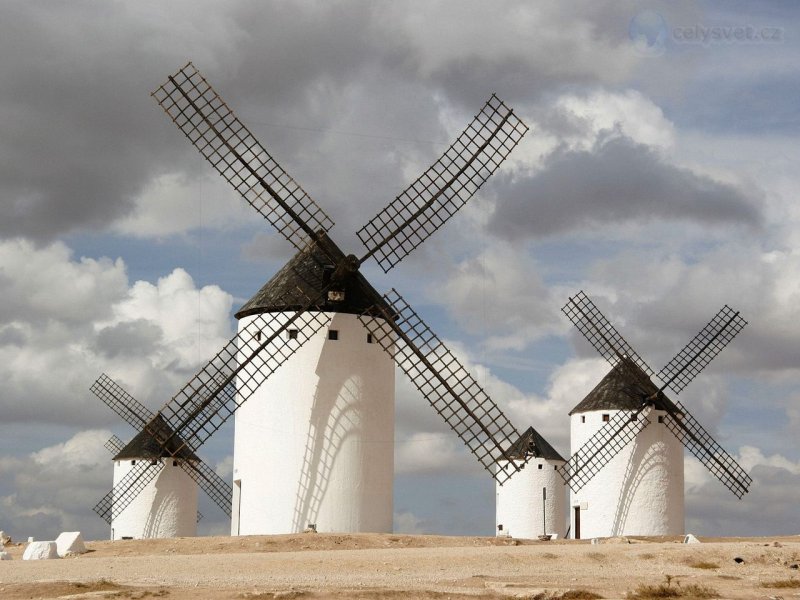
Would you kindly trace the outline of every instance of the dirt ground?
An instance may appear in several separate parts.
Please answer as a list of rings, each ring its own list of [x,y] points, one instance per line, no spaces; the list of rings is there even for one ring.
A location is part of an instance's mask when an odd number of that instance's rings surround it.
[[[645,597],[643,586],[660,586],[651,597],[800,598],[800,536],[760,538],[702,539],[703,544],[683,545],[675,538],[604,539],[600,544],[571,540],[546,542],[475,537],[417,536],[385,534],[336,535],[332,534],[301,534],[297,535],[191,538],[86,543],[91,552],[78,557],[45,561],[21,561],[24,545],[6,547],[14,559],[0,562],[0,600],[31,598],[166,598],[177,600],[200,598],[231,599],[292,598],[326,599],[459,598],[610,598]]]

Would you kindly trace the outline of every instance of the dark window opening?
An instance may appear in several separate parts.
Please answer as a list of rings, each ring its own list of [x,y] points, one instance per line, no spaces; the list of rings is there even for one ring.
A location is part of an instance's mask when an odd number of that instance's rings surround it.
[[[135,465],[136,464],[136,460],[132,460],[131,463],[131,465]]]
[[[499,531],[503,531],[503,526],[504,525],[500,524],[497,526],[498,530]]]
[[[373,339],[373,335],[370,333],[368,333],[367,336],[367,342],[368,344],[372,344],[374,340]]]
[[[338,330],[329,330],[328,333],[328,339],[331,340],[337,340],[339,339],[338,334]]]
[[[261,341],[262,334],[261,330],[257,330],[255,336],[256,341]]]
[[[585,423],[585,415],[582,415],[581,418],[581,423]]]
[[[610,415],[608,414],[602,414],[602,421],[605,422],[609,422],[610,418]]]
[[[554,470],[557,470],[558,468],[558,466],[556,465],[554,465]]]
[[[543,469],[543,465],[541,464],[542,463],[538,464],[538,469],[541,470]]]
[[[634,421],[638,420],[638,413],[633,413],[632,415],[631,413],[630,421]]]
[[[298,337],[298,330],[296,329],[289,329],[288,332],[288,338],[291,339],[297,339]]]
[[[156,459],[151,459],[151,463],[149,464],[154,465],[158,464],[158,460]]]
[[[658,423],[663,423],[664,421],[664,417],[662,416],[658,416]]]
[[[177,460],[173,460],[172,465],[173,467],[177,467],[178,465],[178,464]]]

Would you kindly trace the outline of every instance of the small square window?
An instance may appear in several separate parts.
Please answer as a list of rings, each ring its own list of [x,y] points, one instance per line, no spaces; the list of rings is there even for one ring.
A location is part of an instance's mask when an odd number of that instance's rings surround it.
[[[173,467],[177,467],[178,465],[178,461],[173,459],[172,464]]]
[[[159,461],[156,459],[151,459],[150,465],[154,465],[158,464]]]
[[[608,414],[602,414],[602,421],[605,422],[609,422],[610,418],[610,415]]]
[[[554,465],[554,470],[557,470],[558,468],[558,466],[556,465]]]
[[[543,469],[543,466],[540,462],[538,465],[538,469],[541,470]]]
[[[664,417],[662,416],[658,416],[658,423],[664,423]]]
[[[581,418],[581,423],[585,423],[585,419],[586,421],[585,415],[582,415]]]
[[[328,339],[331,340],[337,340],[339,339],[338,334],[338,330],[329,330],[328,333]]]
[[[288,338],[291,339],[297,339],[298,337],[298,330],[296,329],[289,329],[288,332]]]
[[[368,344],[372,344],[374,341],[373,335],[370,333],[368,333],[367,336],[367,342]]]
[[[261,330],[257,330],[255,336],[256,341],[261,342],[262,332]]]
[[[136,464],[136,460],[131,460],[131,465],[135,465]]]

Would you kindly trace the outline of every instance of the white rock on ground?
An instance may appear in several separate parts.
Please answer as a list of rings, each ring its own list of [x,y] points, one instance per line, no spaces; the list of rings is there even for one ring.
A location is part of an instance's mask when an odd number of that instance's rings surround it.
[[[59,558],[57,551],[57,547],[55,541],[35,541],[26,546],[23,556],[23,560],[34,560],[55,559]]]
[[[696,544],[701,543],[699,539],[692,534],[687,534],[684,538],[683,543],[686,544]]]
[[[0,561],[6,560],[10,560],[12,559],[9,553],[8,553],[4,551],[0,551]]]
[[[56,539],[57,553],[59,557],[64,558],[65,556],[82,554],[87,552],[82,536],[80,532],[62,532]]]

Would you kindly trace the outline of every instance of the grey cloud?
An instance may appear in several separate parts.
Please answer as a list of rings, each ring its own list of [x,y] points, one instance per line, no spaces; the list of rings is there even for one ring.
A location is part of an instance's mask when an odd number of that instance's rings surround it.
[[[524,97],[543,88],[582,79],[604,82],[597,67],[608,56],[620,58],[620,40],[609,44],[602,31],[626,22],[627,7],[614,12],[586,7],[585,25],[596,19],[596,27],[578,27],[589,38],[578,40],[567,29],[572,11],[538,11],[520,2],[509,2],[493,13],[498,21],[486,24],[480,3],[462,6],[455,36],[445,50],[431,40],[438,22],[452,24],[450,11],[431,5],[360,2],[298,4],[241,0],[222,4],[210,2],[137,3],[135,10],[124,4],[77,3],[36,5],[19,0],[0,7],[0,80],[0,236],[21,235],[44,242],[68,232],[102,229],[133,210],[136,197],[154,178],[165,173],[204,174],[209,169],[166,120],[147,93],[191,57],[235,109],[266,143],[284,166],[313,191],[336,196],[330,204],[353,226],[404,188],[403,168],[416,159],[425,167],[445,139],[439,108],[449,105],[471,112],[494,89]],[[554,66],[538,50],[545,42],[577,57],[574,67]],[[509,37],[509,25],[520,40],[539,40],[535,45],[505,44],[502,52],[477,54]],[[376,132],[388,138],[382,142],[338,136],[337,127],[354,132]],[[525,12],[531,27],[508,20],[514,11]],[[468,32],[478,23],[483,29],[479,47]],[[428,140],[411,149],[399,138]],[[578,50],[589,42],[602,44],[602,51]],[[419,33],[420,21],[433,30]]]
[[[160,327],[144,319],[137,319],[132,321],[122,323],[99,330],[94,341],[95,348],[104,356],[108,358],[116,358],[122,356],[136,357],[151,354],[162,337],[162,331]]]
[[[686,500],[687,522],[687,531],[708,535],[742,536],[785,535],[797,534],[796,517],[796,508],[800,498],[800,475],[783,468],[765,465],[757,465],[749,472],[754,481],[749,493],[739,500],[717,481],[710,482],[688,492]]]
[[[542,170],[529,178],[512,183],[512,197],[499,200],[489,228],[499,236],[516,239],[554,235],[570,231],[635,222],[661,220],[677,220],[709,225],[732,224],[758,227],[762,220],[757,200],[741,189],[670,163],[651,148],[620,135],[599,141],[592,150],[557,150],[548,157]]]
[[[0,327],[0,346],[22,346],[27,340],[25,333],[20,327],[13,325],[8,325],[4,327]]]

